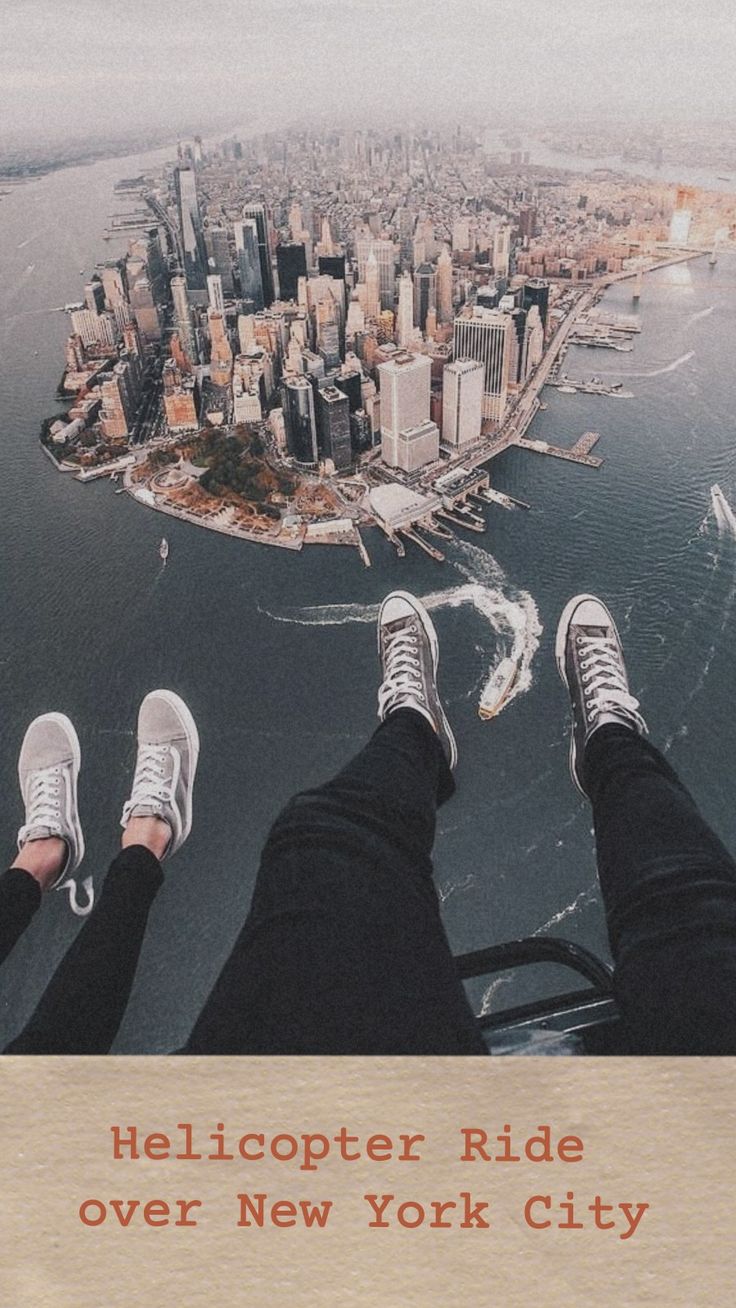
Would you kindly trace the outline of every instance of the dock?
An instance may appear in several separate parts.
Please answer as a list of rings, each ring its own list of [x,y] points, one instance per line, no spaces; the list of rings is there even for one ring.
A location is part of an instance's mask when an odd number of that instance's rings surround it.
[[[417,534],[415,530],[408,527],[398,529],[400,534],[411,541],[437,562],[445,562],[445,557],[441,551]]]
[[[497,504],[507,509],[514,510],[518,508],[530,510],[531,506],[526,502],[518,499],[488,486],[482,493],[482,499],[488,502]],[[523,445],[523,440],[518,443]]]
[[[371,568],[371,560],[357,524],[356,523],[355,529],[356,543],[362,562],[366,568]]]
[[[467,517],[451,513],[442,507],[435,510],[435,515],[457,527],[465,528],[477,532],[485,532],[486,528],[485,523],[481,522],[473,516]]]
[[[590,431],[583,434],[571,448],[557,447],[545,441],[523,438],[517,441],[518,447],[597,469],[603,462],[602,458],[589,454],[600,438],[600,433]]]

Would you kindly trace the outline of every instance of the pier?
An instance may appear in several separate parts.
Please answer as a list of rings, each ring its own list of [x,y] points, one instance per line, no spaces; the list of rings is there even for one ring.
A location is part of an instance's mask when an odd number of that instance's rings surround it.
[[[529,450],[586,466],[596,468],[602,465],[604,459],[589,454],[600,438],[600,433],[590,431],[583,434],[572,448],[557,447],[543,440],[531,440],[524,438],[518,440],[517,445],[521,448]]]

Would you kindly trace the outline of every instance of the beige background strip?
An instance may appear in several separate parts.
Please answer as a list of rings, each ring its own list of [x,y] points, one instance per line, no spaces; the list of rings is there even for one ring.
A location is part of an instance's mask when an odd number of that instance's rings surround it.
[[[0,1062],[2,1124],[0,1230],[0,1302],[4,1308],[258,1308],[303,1305],[379,1306],[490,1305],[558,1308],[652,1305],[673,1308],[732,1303],[736,1294],[734,1060],[416,1059],[5,1059]],[[421,1162],[345,1162],[333,1156],[312,1173],[288,1162],[112,1160],[111,1124],[170,1134],[179,1149],[178,1122],[192,1122],[200,1146],[221,1121],[231,1141],[248,1131],[332,1134],[344,1125],[356,1134],[416,1132],[426,1135]],[[584,1161],[576,1164],[460,1162],[462,1127],[483,1128],[493,1138],[507,1122],[521,1140],[546,1122],[556,1135],[575,1133],[585,1141]],[[399,1202],[451,1201],[464,1191],[489,1205],[490,1229],[370,1229],[365,1193],[394,1194]],[[238,1228],[238,1193],[334,1204],[325,1229]],[[535,1193],[551,1195],[555,1223],[568,1190],[586,1225],[584,1230],[531,1230],[523,1220],[524,1202]],[[201,1199],[197,1228],[146,1227],[140,1219],[143,1202]],[[616,1230],[596,1230],[587,1207],[596,1194],[615,1207]],[[89,1198],[106,1204],[107,1221],[92,1230],[78,1221],[79,1204]],[[110,1199],[141,1201],[127,1229],[111,1219]],[[651,1205],[628,1240],[621,1203]]]

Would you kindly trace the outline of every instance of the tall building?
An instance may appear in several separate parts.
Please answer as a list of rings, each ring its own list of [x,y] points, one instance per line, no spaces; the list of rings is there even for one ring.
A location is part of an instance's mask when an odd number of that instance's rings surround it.
[[[130,306],[137,326],[146,343],[155,344],[159,342],[162,334],[161,319],[154,292],[149,279],[145,273],[141,273],[130,285]]]
[[[399,290],[397,320],[397,342],[399,346],[405,349],[409,347],[414,337],[414,288],[411,275],[406,269],[402,274],[399,280]]]
[[[220,276],[224,294],[229,297],[234,295],[234,287],[231,257],[227,230],[223,227],[218,225],[209,225],[205,231],[205,245],[208,257],[208,269]]]
[[[261,312],[265,307],[261,260],[260,256],[257,225],[254,219],[247,219],[234,225],[234,230],[242,299],[249,302],[255,312]]]
[[[318,257],[318,270],[320,275],[325,275],[335,279],[340,280],[344,283],[346,279],[345,266],[345,255],[320,255]]]
[[[281,300],[297,300],[299,277],[307,277],[307,266],[306,253],[304,244],[295,242],[277,244],[276,251],[276,256],[280,296]]]
[[[104,374],[101,380],[102,405],[100,419],[103,435],[110,440],[121,440],[129,437],[134,421],[139,399],[139,388],[133,366],[129,360],[121,359],[109,373]]]
[[[208,312],[208,321],[211,343],[210,366],[210,378],[215,385],[226,386],[230,384],[232,373],[232,352],[225,327],[224,313],[213,309]]]
[[[196,363],[198,358],[191,311],[188,299],[186,282],[184,276],[178,275],[171,278],[171,287],[173,306],[174,325],[178,334],[182,349],[191,363]]]
[[[195,292],[204,292],[206,288],[207,255],[196,187],[196,174],[192,168],[179,167],[175,171],[175,181],[182,249],[183,267],[188,289]]]
[[[507,277],[509,272],[511,227],[503,223],[494,233],[493,250],[493,268],[495,276]]]
[[[378,268],[378,285],[380,308],[393,310],[395,294],[395,252],[393,242],[386,239],[363,237],[356,240],[356,252],[359,280],[363,282],[367,281],[367,267],[370,255],[373,254]]]
[[[366,302],[365,307],[366,317],[371,320],[377,320],[380,310],[380,289],[378,261],[372,249],[366,259],[365,270]]]
[[[543,327],[546,331],[547,324],[549,297],[549,282],[541,278],[534,277],[527,280],[523,288],[523,308],[527,310],[534,304],[538,307]]]
[[[453,285],[452,258],[446,245],[441,252],[437,264],[436,293],[436,302],[439,324],[446,324],[452,321],[452,301]]]
[[[444,444],[459,447],[478,439],[481,433],[484,384],[484,369],[481,363],[471,359],[457,359],[444,367],[443,381],[442,437]]]
[[[223,314],[225,309],[222,279],[218,274],[212,274],[207,276],[207,288],[210,308],[219,313]]]
[[[352,458],[350,417],[348,397],[335,386],[326,386],[317,391],[316,397],[319,446],[322,457],[331,459],[337,471],[345,471],[351,466]]]
[[[426,464],[437,459],[439,452],[439,430],[429,419],[430,404],[431,362],[429,357],[398,349],[378,367],[381,411],[381,451],[383,460],[390,466],[399,468],[408,473],[413,473]]]
[[[504,418],[508,394],[508,375],[510,363],[512,322],[509,316],[496,310],[470,306],[454,319],[454,358],[461,359],[472,359],[484,365],[483,419],[499,423]]]
[[[299,464],[316,466],[318,462],[318,449],[315,410],[314,392],[312,384],[305,375],[289,375],[284,378],[282,385],[282,399],[287,451]]]
[[[436,274],[434,268],[428,263],[422,263],[416,269],[414,275],[414,321],[424,335],[427,327],[427,315],[436,310]]]
[[[273,276],[271,261],[269,229],[269,217],[265,204],[256,202],[245,205],[243,209],[243,218],[255,220],[257,234],[258,250],[260,263],[264,302],[266,307],[270,306],[275,299]]]

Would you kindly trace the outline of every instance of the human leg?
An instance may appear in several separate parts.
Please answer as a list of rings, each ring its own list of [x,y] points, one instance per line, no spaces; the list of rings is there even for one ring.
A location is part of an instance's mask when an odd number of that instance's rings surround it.
[[[450,765],[455,759],[454,741],[436,691],[436,638],[429,618],[418,603],[402,595],[400,603],[384,607],[379,628],[384,679],[379,696],[380,725],[368,745],[331,782],[293,798],[275,822],[264,849],[249,916],[186,1047],[190,1053],[485,1053],[449,950],[432,881],[431,855],[437,807],[454,791]]]
[[[198,754],[198,738],[191,714],[180,699],[168,691],[155,691],[144,699],[138,719],[138,754],[131,796],[123,810],[122,848],[110,867],[98,904],[69,949],[26,1027],[4,1052],[16,1054],[42,1053],[97,1054],[108,1052],[120,1026],[131,991],[150,909],[164,878],[160,863],[176,851],[187,837],[191,824],[191,796]]]
[[[600,882],[614,959],[616,996],[627,1028],[632,1053],[736,1053],[736,864],[699,813],[696,804],[664,757],[644,737],[645,727],[636,702],[630,695],[618,632],[607,609],[591,597],[577,597],[562,616],[558,645],[573,706],[571,765],[576,784],[592,802]]]

